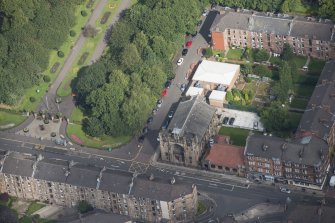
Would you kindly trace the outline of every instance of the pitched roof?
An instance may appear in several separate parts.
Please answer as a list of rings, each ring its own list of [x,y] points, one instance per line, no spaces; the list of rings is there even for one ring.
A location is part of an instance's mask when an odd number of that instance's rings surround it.
[[[239,69],[240,65],[226,63],[211,61],[206,60],[202,60],[193,76],[192,80],[199,81],[209,82],[211,83],[222,84],[228,86],[232,83],[236,74]]]
[[[192,134],[198,137],[199,140],[202,139],[210,124],[216,111],[216,109],[212,107],[205,102],[202,97],[198,96],[199,97],[193,97],[185,101],[180,102],[174,115],[167,129],[167,131],[183,136],[185,134]]]
[[[243,12],[225,11],[225,13],[217,16],[212,25],[211,31],[218,31],[222,32],[226,29],[232,29],[247,30],[253,32],[270,33],[289,36],[300,37],[304,38],[308,35],[308,38],[327,41],[335,41],[335,37],[332,32],[334,25],[331,21],[324,22],[326,21],[320,22],[310,21],[305,18],[301,17],[295,17],[277,14],[277,15],[263,13],[261,12],[252,13],[248,12]]]
[[[326,63],[320,76],[317,84],[310,99],[306,109],[301,119],[297,130],[298,133],[305,132],[312,132],[310,133],[318,136],[318,137],[326,139],[333,123],[335,119],[335,61],[330,61]]]
[[[211,164],[223,166],[233,168],[244,165],[243,156],[244,148],[228,144],[214,144],[211,148],[208,154],[206,155],[205,160],[210,162]]]

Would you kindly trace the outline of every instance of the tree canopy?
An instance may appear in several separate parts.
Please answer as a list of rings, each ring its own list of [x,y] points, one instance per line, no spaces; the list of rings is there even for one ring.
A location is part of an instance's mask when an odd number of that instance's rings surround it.
[[[109,52],[97,64],[81,70],[73,85],[79,97],[79,101],[82,107],[86,108],[89,117],[85,122],[85,132],[95,137],[102,133],[115,136],[127,134],[136,134],[142,127],[160,95],[166,79],[174,76],[173,66],[170,61],[178,48],[183,44],[185,33],[194,33],[205,2],[190,0],[177,0],[173,1],[159,0],[142,0],[125,11],[124,18],[113,27],[109,44]]]
[[[70,29],[75,23],[75,19],[73,12],[76,5],[82,3],[83,0],[60,1],[48,0],[28,0],[24,1],[16,0],[2,0],[0,3],[0,94],[0,103],[10,104],[14,104],[18,102],[23,94],[25,89],[38,83],[42,77],[41,73],[47,68],[50,50],[57,49],[66,39]]]

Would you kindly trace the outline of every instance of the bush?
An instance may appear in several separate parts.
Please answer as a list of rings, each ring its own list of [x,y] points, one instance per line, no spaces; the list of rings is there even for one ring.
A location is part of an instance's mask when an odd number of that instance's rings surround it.
[[[93,210],[93,208],[88,202],[83,200],[84,201],[80,201],[78,205],[78,208],[79,212],[83,214],[84,213],[86,213],[92,210]]]
[[[266,61],[268,60],[270,55],[269,54],[266,50],[262,49],[260,50],[259,50],[255,53],[254,60],[258,62]]]
[[[102,123],[100,120],[94,117],[88,119],[87,118],[83,120],[83,128],[84,132],[93,137],[97,137],[103,135],[104,133],[104,131]]]
[[[73,30],[70,31],[70,36],[73,37],[77,36],[76,35],[76,32]]]
[[[58,57],[63,58],[64,56],[64,52],[60,51],[57,52]]]
[[[212,57],[214,54],[212,48],[209,48],[205,49],[205,55],[203,55],[207,58]]]
[[[267,66],[261,65],[257,65],[256,67],[255,65],[254,72],[255,74],[262,77],[267,77],[272,78],[272,72]]]
[[[32,97],[29,98],[30,102],[34,103],[36,100],[36,98],[32,96]]]
[[[43,77],[43,81],[46,82],[46,83],[51,81],[51,79],[48,75],[44,75]]]
[[[82,10],[81,13],[82,16],[85,17],[87,16],[87,12],[84,10]]]

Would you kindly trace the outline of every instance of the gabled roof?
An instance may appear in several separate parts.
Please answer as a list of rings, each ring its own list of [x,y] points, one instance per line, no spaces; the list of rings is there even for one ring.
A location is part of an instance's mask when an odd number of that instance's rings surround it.
[[[180,102],[176,111],[167,129],[169,131],[182,137],[185,134],[191,134],[198,137],[199,141],[202,139],[210,124],[216,111],[216,109],[207,104],[202,97],[198,96],[197,97],[193,97],[185,101]]]
[[[225,11],[225,13],[217,16],[212,25],[211,30],[212,31],[224,32],[227,29],[232,29],[247,30],[247,31],[264,33],[288,36],[301,37],[305,38],[307,35],[307,38],[328,41],[335,41],[335,37],[332,32],[334,25],[331,21],[324,22],[309,21],[305,18],[301,17],[296,17],[280,15],[271,15],[264,13],[258,12],[254,13],[246,12]]]
[[[228,86],[231,84],[236,74],[239,69],[240,65],[226,63],[211,61],[206,60],[202,60],[202,61],[198,67],[192,79],[192,80],[197,81],[201,81],[219,84],[222,84]]]

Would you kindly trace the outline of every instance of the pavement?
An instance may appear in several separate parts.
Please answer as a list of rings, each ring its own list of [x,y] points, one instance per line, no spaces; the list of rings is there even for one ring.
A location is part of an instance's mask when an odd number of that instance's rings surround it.
[[[263,203],[262,204],[258,204],[234,216],[235,220],[239,222],[241,222],[250,220],[260,218],[264,216],[273,214],[278,213],[283,213],[284,211],[284,206],[279,204],[275,204]]]
[[[65,208],[61,206],[55,205],[48,205],[33,213],[32,215],[34,215],[38,214],[41,218],[50,219],[56,219],[58,215],[62,213]]]

